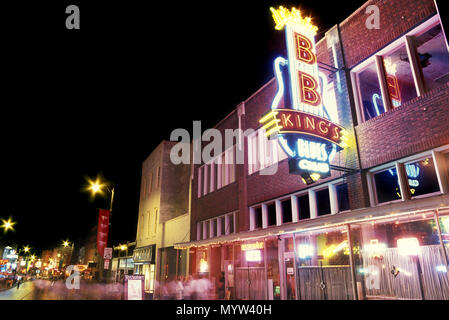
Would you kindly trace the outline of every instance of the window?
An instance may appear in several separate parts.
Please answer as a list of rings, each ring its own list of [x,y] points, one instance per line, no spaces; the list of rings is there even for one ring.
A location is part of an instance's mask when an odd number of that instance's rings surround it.
[[[381,203],[393,201],[401,199],[401,193],[398,180],[396,168],[392,167],[392,168],[374,174],[374,181],[376,190],[377,198],[377,202]]]
[[[152,191],[153,181],[153,174],[151,171],[150,177],[148,183],[149,184],[148,189],[148,193],[149,195]]]
[[[405,168],[408,180],[410,191],[412,197],[419,196],[436,192],[440,192],[438,180],[435,170],[433,158],[431,157],[420,160],[405,165]]]
[[[299,216],[300,220],[307,219],[311,218],[310,217],[310,208],[309,197],[308,195],[304,195],[302,196],[298,196],[297,201],[298,199]]]
[[[204,196],[209,193],[217,190],[227,185],[236,181],[235,147],[233,146],[208,163],[198,168],[198,197]]]
[[[234,233],[235,232],[234,227],[234,214],[230,214],[228,215],[229,217],[229,226],[226,226],[229,228],[229,232],[232,233]]]
[[[291,199],[288,199],[281,202],[282,210],[282,223],[287,223],[292,222],[292,212]]]
[[[209,168],[207,164],[203,166],[203,195],[206,195],[208,192],[208,174]]]
[[[255,207],[255,229],[262,228],[262,209],[261,207],[257,207],[256,209]]]
[[[427,89],[430,90],[445,84],[449,81],[449,55],[445,41],[441,25],[438,22],[438,24],[416,37],[415,42],[417,49],[421,67]]]
[[[158,167],[157,170],[157,188],[160,188],[161,186],[161,167]]]
[[[341,184],[336,186],[337,192],[338,204],[339,212],[350,210],[349,199],[348,190],[348,186],[345,182],[345,184]]]
[[[316,191],[317,209],[318,216],[320,216],[327,215],[331,213],[329,190],[328,188],[322,190]]]
[[[287,156],[280,146],[276,139],[270,140],[264,134],[263,130],[260,129],[249,136],[248,137],[248,159],[249,163],[248,168],[248,174],[252,174],[263,169],[270,167],[270,166],[287,158]]]
[[[224,229],[226,228],[225,223],[225,217],[220,217],[218,218],[221,222],[221,235],[224,235],[226,230]]]
[[[276,207],[274,203],[267,205],[268,216],[268,220],[267,222],[268,226],[271,226],[276,225]]]
[[[197,178],[198,184],[198,197],[199,199],[202,195],[202,173],[203,167],[199,167],[201,168],[198,168],[198,180]]]
[[[363,114],[366,121],[370,119],[378,116],[386,111],[383,104],[381,92],[377,70],[376,64],[373,60],[373,62],[357,75],[359,84],[360,96],[361,104],[363,108]]]
[[[386,111],[390,107],[383,105],[381,86],[385,87],[392,108],[398,107],[423,93],[446,84],[449,80],[449,53],[439,19],[437,15],[380,51],[378,55],[382,58],[385,78],[379,72],[382,68],[377,66],[375,55],[353,69],[355,83],[354,88],[358,89],[356,93],[359,107],[357,111],[361,121],[365,121],[378,116]],[[416,52],[417,68],[411,66]]]
[[[429,212],[402,217],[388,218],[384,220],[369,221],[351,225],[351,231],[357,282],[361,287],[360,292],[369,297],[392,297],[398,299],[419,299],[438,300],[445,299],[444,295],[448,288],[447,282],[442,280],[446,275],[445,261],[441,251],[441,245],[433,213]]]
[[[417,97],[417,92],[415,86],[412,70],[409,62],[405,42],[391,53],[383,56],[383,60],[387,85],[392,107],[397,107],[404,103],[405,103],[412,99]]]
[[[210,220],[210,232],[212,232],[208,235],[211,237],[215,237],[217,235],[216,228],[216,223],[215,219],[211,219],[213,220]]]

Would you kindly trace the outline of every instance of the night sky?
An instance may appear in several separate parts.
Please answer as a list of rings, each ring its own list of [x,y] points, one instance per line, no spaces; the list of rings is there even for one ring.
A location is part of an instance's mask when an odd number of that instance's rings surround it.
[[[104,198],[90,199],[90,195],[82,191],[88,177],[94,178],[99,174],[117,186],[111,228],[113,244],[135,240],[139,199],[141,163],[163,139],[168,139],[174,128],[192,129],[192,120],[202,120],[203,130],[211,127],[273,77],[272,60],[284,52],[284,32],[275,31],[269,7],[282,5],[300,8],[313,17],[321,32],[342,21],[366,1],[184,1],[92,1],[41,1],[2,6],[1,31],[2,64],[1,151],[1,187],[0,218],[13,217],[16,231],[0,237],[40,250],[60,244],[63,239],[75,240],[84,237],[97,222],[97,208],[106,207],[109,202]],[[81,13],[81,30],[65,30],[65,6],[78,3]]]

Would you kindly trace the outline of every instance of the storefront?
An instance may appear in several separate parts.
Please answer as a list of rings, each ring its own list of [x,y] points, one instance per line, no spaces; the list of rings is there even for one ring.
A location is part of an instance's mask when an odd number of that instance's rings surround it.
[[[150,245],[150,246],[138,248],[134,250],[133,260],[134,262],[134,275],[145,275],[145,292],[152,294],[154,293],[155,285],[154,281],[155,279],[155,255],[156,245]]]
[[[262,230],[214,239],[214,243],[209,244],[205,241],[199,241],[186,244],[178,244],[178,248],[190,247],[191,263],[190,275],[204,275],[214,283],[221,271],[225,273],[226,292],[232,300],[342,300],[365,299],[404,299],[445,300],[449,299],[448,255],[449,249],[449,206],[429,208],[437,202],[448,203],[448,196],[440,196],[438,200],[430,198],[415,203],[416,209],[411,209],[400,203],[393,204],[380,208],[370,208],[346,214],[323,217],[320,221],[309,221],[273,228],[268,232]]]

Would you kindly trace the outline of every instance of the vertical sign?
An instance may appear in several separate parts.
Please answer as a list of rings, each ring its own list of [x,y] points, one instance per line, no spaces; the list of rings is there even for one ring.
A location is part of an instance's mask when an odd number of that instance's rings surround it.
[[[289,10],[281,6],[277,9],[271,8],[276,30],[285,30],[288,58],[279,57],[275,59],[274,68],[278,86],[278,91],[272,102],[271,110],[260,119],[267,136],[276,136],[281,147],[289,157],[289,172],[301,176],[304,183],[309,184],[316,182],[320,178],[330,177],[330,163],[337,152],[343,150],[346,146],[346,132],[344,128],[333,122],[323,100],[323,93],[327,92],[326,88],[328,81],[326,76],[320,75],[316,53],[315,36],[318,28],[312,24],[310,17],[303,17],[300,11],[294,8]],[[289,79],[290,97],[284,97],[285,89]],[[288,78],[284,82],[282,68],[288,68]],[[286,105],[280,109],[280,103],[283,96]]]
[[[104,250],[107,244],[109,227],[109,219],[110,211],[108,210],[100,209],[99,212],[99,217],[97,231],[97,248],[98,252],[101,257],[104,255]]]

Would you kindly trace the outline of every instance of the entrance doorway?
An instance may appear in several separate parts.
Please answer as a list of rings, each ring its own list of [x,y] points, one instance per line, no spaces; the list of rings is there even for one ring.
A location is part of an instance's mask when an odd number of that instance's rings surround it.
[[[266,299],[265,284],[265,269],[262,267],[240,267],[235,269],[236,297],[237,300],[262,300]]]
[[[299,279],[299,299],[304,300],[352,300],[352,289],[351,270],[350,266],[321,266],[301,267],[303,266],[297,268],[297,275]]]

